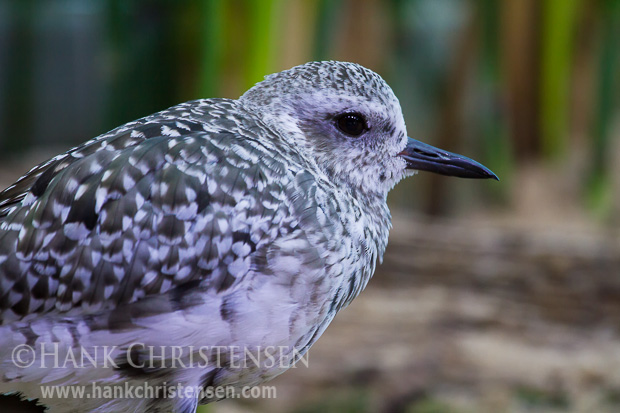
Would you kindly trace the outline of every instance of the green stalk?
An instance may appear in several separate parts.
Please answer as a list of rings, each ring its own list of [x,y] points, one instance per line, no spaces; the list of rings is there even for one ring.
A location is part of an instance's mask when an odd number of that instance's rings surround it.
[[[200,69],[199,80],[199,95],[205,97],[219,96],[218,86],[221,73],[224,39],[224,0],[200,0],[201,30],[200,53],[200,60],[199,65]]]
[[[10,58],[6,63],[6,90],[4,96],[0,96],[4,101],[5,113],[0,126],[0,150],[8,152],[16,152],[26,149],[32,141],[34,131],[33,126],[35,118],[33,100],[35,95],[33,79],[34,75],[33,64],[34,25],[37,17],[36,10],[36,3],[32,0],[25,0],[9,4],[9,13],[13,16],[15,29],[14,36],[14,43],[10,51]]]
[[[342,10],[342,0],[318,0],[316,6],[317,10],[316,29],[316,33],[314,46],[313,57],[316,60],[328,60],[331,52],[331,46],[335,37],[335,31],[338,26],[338,19],[340,18]]]
[[[599,215],[604,216],[611,212],[610,208],[612,204],[610,171],[609,164],[611,160],[606,157],[611,145],[611,128],[618,101],[618,92],[620,88],[620,49],[617,44],[620,37],[620,0],[603,0],[601,4],[601,47],[597,91],[597,96],[595,116],[593,129],[593,167],[588,184],[588,190],[590,207],[594,209]]]
[[[280,0],[246,0],[248,12],[248,20],[249,28],[248,33],[249,39],[247,53],[248,58],[246,62],[245,73],[245,85],[247,89],[264,78],[264,76],[272,72],[274,68],[273,63],[275,55],[275,43],[282,5]]]
[[[566,136],[568,132],[569,98],[569,91],[577,13],[579,9],[580,0],[542,0],[541,55],[541,83],[540,95],[541,107],[541,133],[543,154],[547,157],[556,159],[566,152]]]
[[[494,0],[478,0],[477,4],[479,16],[479,21],[481,36],[481,55],[480,59],[481,83],[484,93],[488,99],[494,99],[498,93],[497,89],[501,81],[500,54],[500,31],[499,27],[500,21],[499,17],[501,4]],[[514,168],[514,151],[510,143],[508,127],[505,118],[497,116],[486,116],[480,120],[480,127],[482,131],[483,160],[505,182],[510,182]],[[495,191],[500,197],[509,185],[504,184],[503,186],[491,186],[490,190]]]

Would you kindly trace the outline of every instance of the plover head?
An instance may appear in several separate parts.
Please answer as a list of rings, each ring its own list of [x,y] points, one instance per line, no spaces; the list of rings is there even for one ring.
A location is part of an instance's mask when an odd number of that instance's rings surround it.
[[[402,178],[421,170],[462,177],[477,178],[497,178],[489,169],[466,157],[441,150],[408,137],[405,123],[399,102],[392,90],[378,74],[357,64],[344,62],[324,61],[304,64],[282,72],[270,75],[245,93],[240,99],[241,104],[256,114],[310,159],[334,182],[352,188],[384,195]]]

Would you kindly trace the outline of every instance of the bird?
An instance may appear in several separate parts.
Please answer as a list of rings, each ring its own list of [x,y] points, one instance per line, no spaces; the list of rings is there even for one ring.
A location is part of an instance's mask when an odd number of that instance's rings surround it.
[[[194,412],[198,406],[221,398],[196,392],[189,397],[106,397],[102,393],[80,398],[43,394],[43,386],[115,385],[204,388],[255,386],[278,376],[306,354],[337,314],[364,290],[386,250],[391,222],[386,195],[400,180],[421,170],[464,178],[499,179],[491,170],[471,159],[409,138],[399,100],[381,76],[359,64],[335,61],[316,61],[271,74],[236,99],[212,98],[186,102],[118,127],[35,166],[0,194],[0,394],[13,395],[45,405],[49,412]],[[279,349],[263,360],[255,360],[266,348]],[[225,349],[222,358],[214,362],[214,348]]]

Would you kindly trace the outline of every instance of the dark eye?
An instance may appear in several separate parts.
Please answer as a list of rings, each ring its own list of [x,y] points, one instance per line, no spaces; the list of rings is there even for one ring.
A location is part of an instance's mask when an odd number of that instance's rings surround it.
[[[365,119],[362,115],[355,113],[347,113],[337,117],[336,120],[337,127],[344,133],[351,136],[359,136],[368,129]]]

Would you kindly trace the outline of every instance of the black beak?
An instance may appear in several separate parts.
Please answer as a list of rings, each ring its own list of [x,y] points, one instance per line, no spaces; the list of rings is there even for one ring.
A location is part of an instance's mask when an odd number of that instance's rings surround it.
[[[407,169],[413,169],[432,172],[444,175],[466,178],[471,178],[484,179],[491,178],[496,180],[500,180],[493,172],[481,164],[467,157],[446,151],[440,149],[408,137],[407,147],[399,154],[407,163]]]

